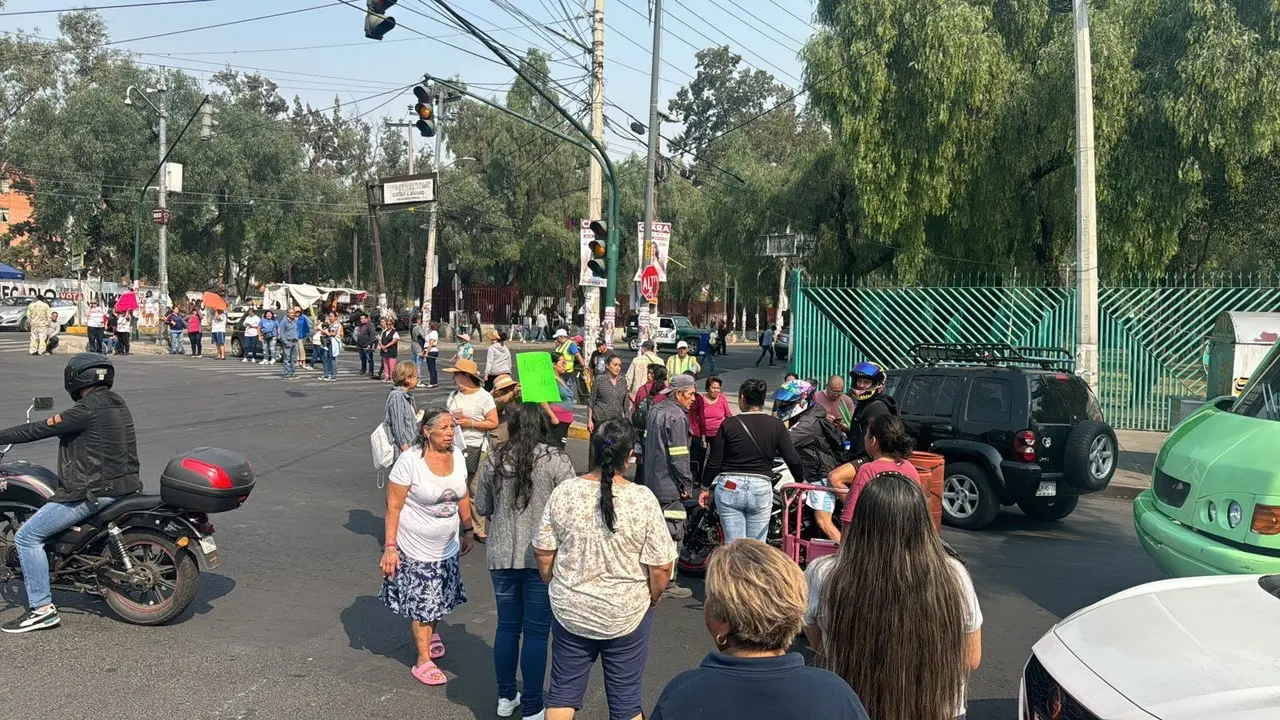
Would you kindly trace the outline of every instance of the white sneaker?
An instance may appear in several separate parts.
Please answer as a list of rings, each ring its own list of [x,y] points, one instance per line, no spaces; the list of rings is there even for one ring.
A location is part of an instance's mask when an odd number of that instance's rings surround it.
[[[527,716],[522,720],[545,720],[545,708],[534,715]]]
[[[520,705],[521,699],[521,695],[517,692],[515,698],[510,700],[499,698],[497,708],[497,715],[504,718],[511,717],[514,713],[516,708]]]
[[[249,362],[248,358],[242,358],[242,363],[246,363]]]

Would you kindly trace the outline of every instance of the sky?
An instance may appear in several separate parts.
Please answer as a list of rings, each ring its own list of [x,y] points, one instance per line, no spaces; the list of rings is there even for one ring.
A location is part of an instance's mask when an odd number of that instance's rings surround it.
[[[510,84],[513,74],[478,41],[447,22],[432,0],[402,0],[387,12],[399,23],[381,42],[363,38],[364,0],[283,0],[267,3],[256,0],[177,0],[162,6],[109,9],[105,6],[157,0],[6,0],[0,15],[0,31],[28,30],[49,38],[57,36],[57,14],[15,15],[25,11],[99,7],[115,47],[135,54],[137,62],[175,67],[204,81],[229,64],[242,71],[259,72],[275,81],[286,99],[296,95],[315,106],[329,106],[335,97],[370,120],[408,118],[413,95],[395,90],[421,80],[423,71],[442,77],[460,76],[475,91],[498,93]],[[748,64],[767,71],[792,88],[801,86],[802,68],[796,56],[801,43],[812,33],[813,0],[664,0],[659,107],[662,111],[681,86],[693,80],[696,49],[726,44]],[[586,108],[588,52],[552,32],[530,29],[535,22],[590,44],[590,0],[452,0],[452,5],[469,20],[521,54],[534,45],[551,55],[551,76],[581,97],[575,109]],[[643,139],[626,130],[633,117],[647,122],[653,33],[648,18],[650,0],[605,0],[605,78],[606,116],[621,132],[609,128],[605,134],[611,156],[643,152]],[[147,39],[138,38],[295,10],[290,15]],[[664,127],[663,134],[670,138],[678,129]]]

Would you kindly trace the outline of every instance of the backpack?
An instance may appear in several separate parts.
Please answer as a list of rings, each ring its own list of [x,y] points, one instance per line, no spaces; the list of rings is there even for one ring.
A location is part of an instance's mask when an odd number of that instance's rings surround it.
[[[391,467],[394,460],[394,449],[391,442],[389,429],[384,421],[377,426],[370,436],[373,464],[375,470],[384,470]]]
[[[647,419],[651,408],[653,404],[653,397],[649,396],[639,403],[633,413],[631,420],[633,427],[643,433],[647,427]]]

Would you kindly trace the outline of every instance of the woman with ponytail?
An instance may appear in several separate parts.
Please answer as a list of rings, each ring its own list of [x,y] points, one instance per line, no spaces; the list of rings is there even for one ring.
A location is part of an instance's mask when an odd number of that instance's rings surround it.
[[[550,495],[533,548],[543,580],[548,581],[552,615],[552,664],[550,685],[545,700],[547,720],[570,720],[583,704],[595,658],[601,658],[610,720],[642,718],[642,676],[646,667],[653,612],[667,586],[676,554],[660,505],[651,490],[624,478],[634,440],[630,424],[611,420],[596,427],[591,443],[595,464],[587,474],[563,481]]]
[[[561,449],[547,444],[550,426],[545,412],[536,403],[518,404],[508,419],[509,439],[489,454],[478,472],[474,511],[489,519],[486,559],[494,588],[497,612],[497,625],[493,653],[498,693],[497,716],[511,717],[519,705],[524,718],[542,717],[551,611],[547,585],[539,575],[532,544],[548,500],[559,483],[576,475],[571,461]],[[517,665],[523,679],[523,694],[517,691]]]

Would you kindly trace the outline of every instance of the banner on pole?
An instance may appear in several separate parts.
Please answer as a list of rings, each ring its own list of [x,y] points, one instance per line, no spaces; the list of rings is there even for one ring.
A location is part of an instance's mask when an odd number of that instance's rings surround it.
[[[672,227],[670,222],[654,222],[652,232],[652,244],[648,249],[648,263],[657,268],[660,283],[667,281],[667,262],[669,254]],[[638,237],[643,240],[644,235],[644,222],[637,222]],[[643,269],[643,264],[636,272],[634,281],[640,281],[640,275]]]

